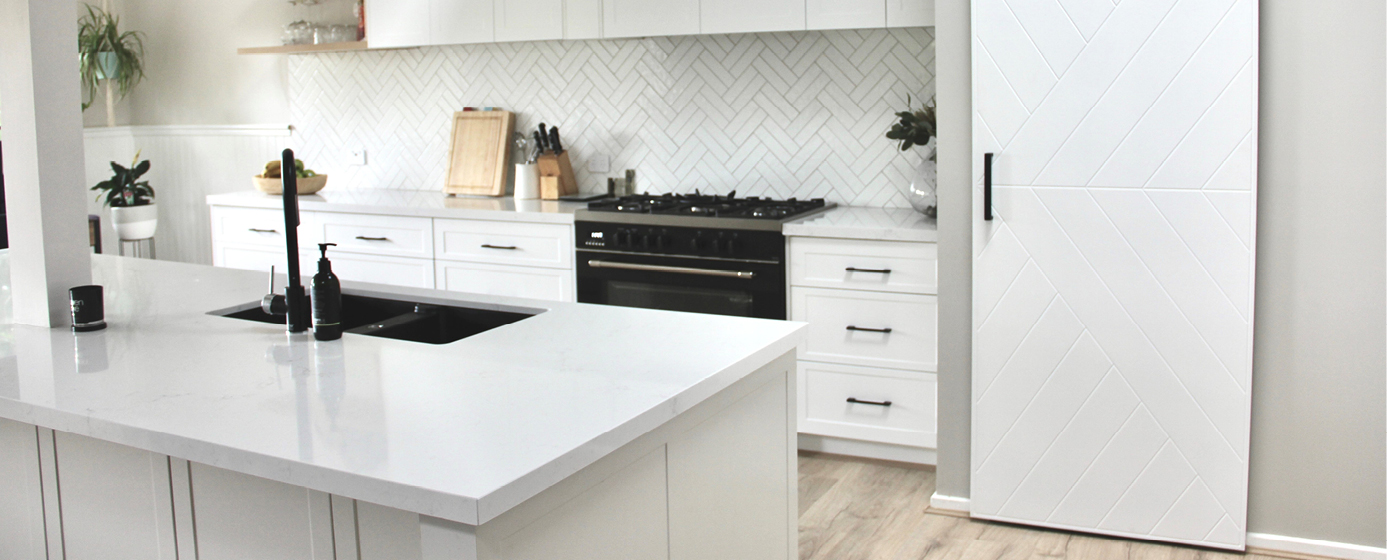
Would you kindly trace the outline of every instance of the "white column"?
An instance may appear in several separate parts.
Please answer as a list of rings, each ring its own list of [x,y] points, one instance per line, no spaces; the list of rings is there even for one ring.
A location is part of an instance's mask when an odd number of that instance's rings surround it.
[[[77,42],[78,2],[47,0],[0,0],[0,97],[3,101],[4,156],[14,322],[47,327],[67,326],[69,322],[67,289],[91,283],[90,257],[87,234],[83,139]]]

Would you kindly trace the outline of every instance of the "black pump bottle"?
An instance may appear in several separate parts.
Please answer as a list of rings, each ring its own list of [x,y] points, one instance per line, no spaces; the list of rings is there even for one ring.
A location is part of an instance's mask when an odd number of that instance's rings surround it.
[[[343,332],[341,323],[342,309],[341,289],[339,280],[332,272],[330,262],[326,255],[327,247],[337,245],[333,243],[319,243],[322,255],[318,263],[318,270],[312,280],[311,291],[312,321],[315,340],[324,341],[339,340]]]

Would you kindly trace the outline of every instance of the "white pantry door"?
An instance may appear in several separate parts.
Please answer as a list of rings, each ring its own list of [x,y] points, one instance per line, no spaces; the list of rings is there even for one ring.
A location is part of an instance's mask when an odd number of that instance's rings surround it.
[[[976,189],[971,509],[975,517],[1098,533],[1240,549],[1245,546],[1250,402],[1255,222],[1258,6],[1256,0],[973,0],[972,52]],[[982,218],[984,153],[993,153],[992,221]]]

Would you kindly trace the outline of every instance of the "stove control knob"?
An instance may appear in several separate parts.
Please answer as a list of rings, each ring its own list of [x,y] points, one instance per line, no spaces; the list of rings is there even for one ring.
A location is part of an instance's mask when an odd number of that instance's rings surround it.
[[[672,248],[673,240],[666,230],[662,230],[661,232],[655,235],[655,247],[661,250],[668,250]]]
[[[719,248],[722,253],[730,255],[734,254],[740,251],[741,241],[734,235],[727,237],[719,240],[720,244]]]
[[[640,234],[635,236],[636,244],[640,249],[650,249],[653,244],[652,236],[648,234]]]
[[[707,247],[707,241],[699,234],[697,234],[690,238],[688,244],[690,250],[695,253],[702,253]]]

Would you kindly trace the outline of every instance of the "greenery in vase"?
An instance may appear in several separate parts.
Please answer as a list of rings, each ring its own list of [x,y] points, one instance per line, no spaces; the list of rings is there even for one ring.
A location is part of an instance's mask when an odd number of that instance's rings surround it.
[[[154,203],[155,192],[147,181],[138,181],[149,169],[151,164],[148,160],[140,161],[138,151],[129,169],[114,162],[110,162],[113,172],[113,177],[92,187],[91,190],[99,192],[97,199],[105,196],[104,204],[109,207],[129,207],[149,205]]]
[[[917,145],[924,146],[936,135],[936,109],[932,101],[916,109],[912,109],[913,101],[908,94],[907,101],[907,110],[896,113],[898,120],[886,134],[887,138],[899,142],[900,151],[905,151]]]
[[[123,99],[144,77],[142,60],[144,55],[141,33],[134,31],[119,32],[119,18],[97,7],[86,5],[87,15],[79,19],[79,44],[81,79],[86,94],[82,105],[83,111],[91,106],[99,87],[99,80],[112,79],[119,99]],[[111,53],[105,57],[102,53]]]

